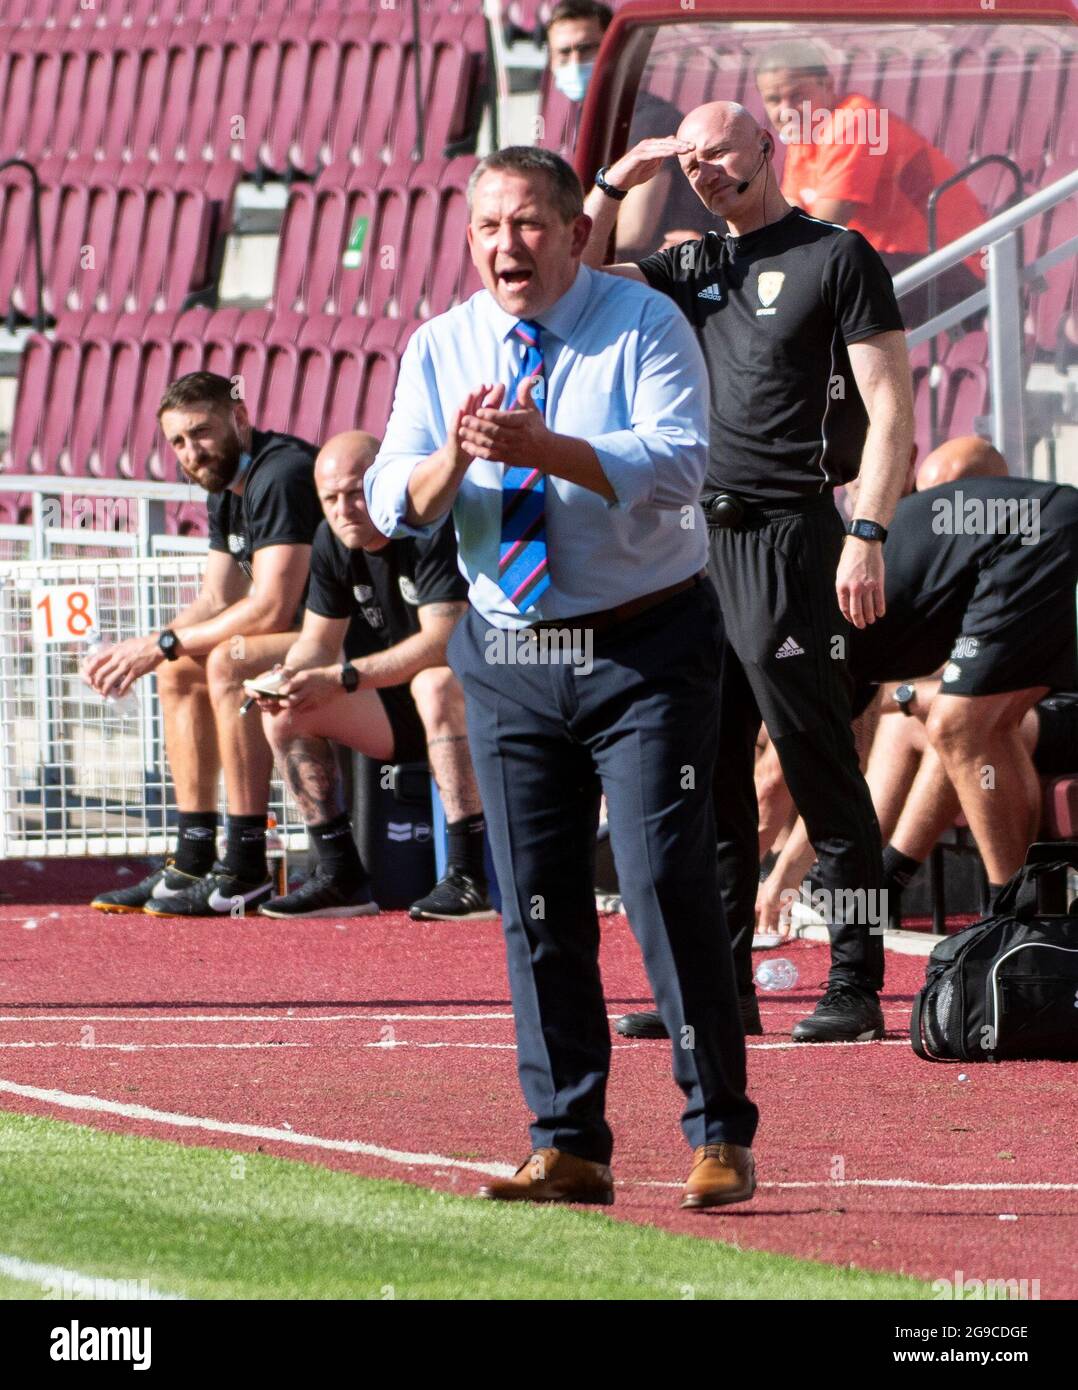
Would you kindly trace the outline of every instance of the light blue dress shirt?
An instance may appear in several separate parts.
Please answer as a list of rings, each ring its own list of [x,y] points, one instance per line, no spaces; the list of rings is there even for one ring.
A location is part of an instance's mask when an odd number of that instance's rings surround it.
[[[536,321],[541,325],[546,383],[545,422],[554,433],[586,439],[592,446],[617,498],[612,503],[583,486],[546,475],[546,529],[551,585],[523,615],[497,585],[504,464],[477,458],[469,467],[453,507],[461,570],[470,585],[469,600],[493,626],[509,628],[601,611],[683,581],[706,567],[706,527],[699,503],[708,457],[709,386],[705,362],[691,326],[671,300],[639,282],[580,267],[571,288]],[[383,445],[364,482],[371,519],[385,535],[429,535],[438,525],[415,529],[406,524],[408,478],[416,465],[444,445],[449,422],[465,397],[483,382],[511,383],[524,356],[524,345],[510,335],[517,321],[484,289],[463,304],[419,326],[406,347]]]

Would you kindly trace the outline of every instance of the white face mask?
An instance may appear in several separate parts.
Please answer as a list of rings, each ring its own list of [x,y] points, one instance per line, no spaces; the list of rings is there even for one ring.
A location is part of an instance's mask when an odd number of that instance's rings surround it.
[[[556,88],[571,101],[579,103],[583,100],[596,63],[592,61],[584,64],[568,64],[554,70],[554,80]]]

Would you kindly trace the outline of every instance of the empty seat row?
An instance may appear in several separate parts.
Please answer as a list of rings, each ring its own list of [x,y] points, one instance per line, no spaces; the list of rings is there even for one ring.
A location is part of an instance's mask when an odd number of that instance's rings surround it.
[[[13,31],[12,42],[0,44],[0,151],[32,160],[73,157],[234,160],[249,175],[315,174],[325,165],[346,160],[358,165],[414,155],[419,129],[432,156],[474,139],[486,59],[485,26],[481,16],[435,15],[419,43],[423,115],[417,122],[413,79],[418,49],[401,14],[380,11],[376,16],[332,14],[266,21],[245,32],[226,23],[175,26],[172,30]]]
[[[300,312],[421,319],[447,310],[480,287],[466,247],[467,212],[465,186],[476,160],[463,156],[444,167],[439,177],[433,177],[420,166],[394,164],[373,181],[365,170],[357,170],[342,188],[331,178],[292,188],[282,226],[272,307]]]
[[[0,0],[0,28],[91,28],[148,26],[225,21],[232,24],[296,15],[309,15],[341,9],[340,0],[95,0],[74,4],[59,0]],[[482,0],[420,0],[420,11],[425,14],[446,13],[482,14]],[[349,13],[375,13],[395,10],[409,12],[411,0],[353,0],[347,7]]]
[[[180,308],[194,292],[211,290],[216,281],[223,239],[229,228],[238,167],[228,162],[207,168],[200,163],[118,165],[81,161],[41,170],[39,203],[44,275],[43,311],[52,318],[91,308],[117,311],[138,305],[151,309]],[[0,176],[0,313],[11,322],[37,317],[36,259],[32,230],[33,187],[24,170],[10,169]]]
[[[83,333],[76,337],[32,335],[22,356],[15,419],[8,451],[0,466],[8,472],[178,480],[178,467],[157,426],[156,409],[169,382],[194,370],[209,370],[234,379],[258,426],[294,432],[315,442],[356,426],[380,434],[389,415],[402,346],[415,325],[397,321],[340,320],[351,329],[336,343],[329,336],[299,333],[294,315],[282,331],[274,331],[265,314],[193,309],[179,315],[146,316],[142,336],[120,333],[108,338]]]

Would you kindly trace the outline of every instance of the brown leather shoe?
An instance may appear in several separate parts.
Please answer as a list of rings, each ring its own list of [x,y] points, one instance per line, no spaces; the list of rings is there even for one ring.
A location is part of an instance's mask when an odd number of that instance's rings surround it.
[[[751,1150],[746,1147],[725,1143],[700,1146],[694,1151],[693,1166],[683,1192],[681,1207],[685,1209],[700,1209],[731,1204],[749,1200],[755,1192],[755,1165]]]
[[[614,1200],[613,1180],[609,1166],[589,1161],[553,1148],[543,1148],[534,1152],[512,1178],[487,1182],[479,1190],[479,1197],[493,1200],[612,1205]]]

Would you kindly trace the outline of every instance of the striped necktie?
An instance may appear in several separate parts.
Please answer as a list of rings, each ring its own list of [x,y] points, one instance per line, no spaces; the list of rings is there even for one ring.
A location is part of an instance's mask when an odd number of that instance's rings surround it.
[[[535,604],[550,584],[545,527],[545,476],[538,468],[506,465],[502,485],[502,515],[498,579],[499,586],[522,613]],[[513,334],[526,345],[525,356],[508,393],[509,408],[514,408],[520,383],[527,377],[539,375],[541,379],[533,390],[532,397],[540,411],[546,411],[540,324],[522,319],[514,327]]]

